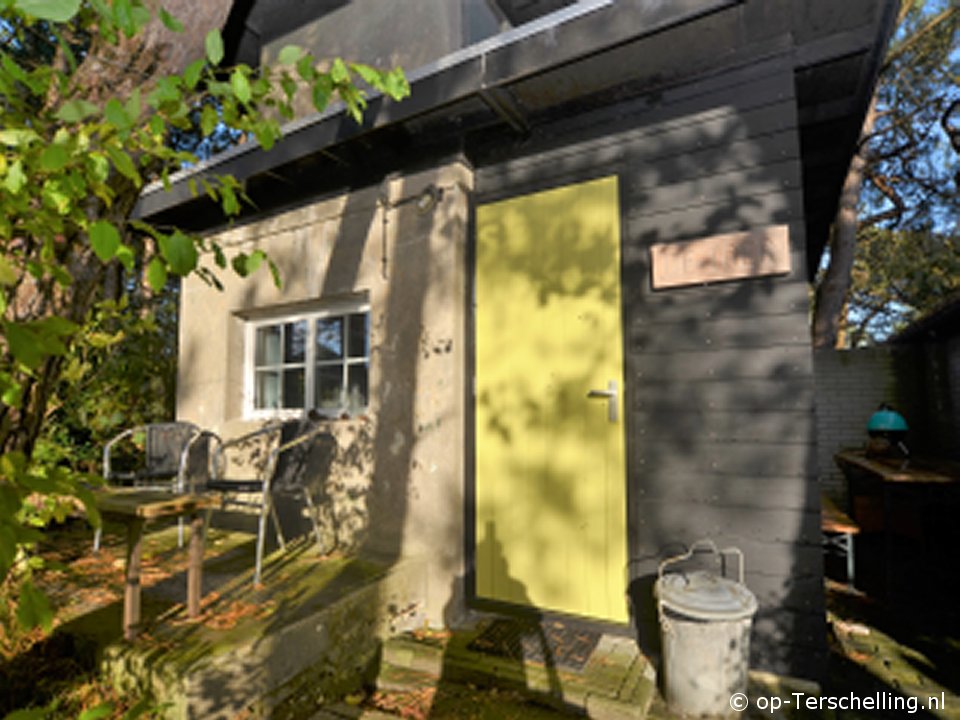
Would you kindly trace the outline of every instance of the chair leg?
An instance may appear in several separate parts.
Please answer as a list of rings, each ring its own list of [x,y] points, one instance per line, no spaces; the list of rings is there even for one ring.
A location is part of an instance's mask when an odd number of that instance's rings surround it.
[[[258,531],[256,552],[255,565],[254,585],[260,585],[262,570],[262,563],[265,541],[267,515],[269,511],[267,504],[269,502],[268,498],[264,497],[261,504],[260,515],[258,523]]]
[[[286,551],[286,546],[285,539],[283,535],[281,526],[279,521],[279,517],[276,511],[275,505],[272,500],[267,501],[269,505],[270,514],[273,522],[281,550]]]

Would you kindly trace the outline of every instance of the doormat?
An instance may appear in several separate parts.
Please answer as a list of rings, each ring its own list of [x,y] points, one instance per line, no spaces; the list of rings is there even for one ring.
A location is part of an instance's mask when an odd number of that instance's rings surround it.
[[[466,646],[468,650],[519,661],[531,661],[575,671],[581,670],[599,642],[601,633],[571,626],[559,621],[549,620],[542,623],[531,621],[500,619],[493,621],[472,641]]]

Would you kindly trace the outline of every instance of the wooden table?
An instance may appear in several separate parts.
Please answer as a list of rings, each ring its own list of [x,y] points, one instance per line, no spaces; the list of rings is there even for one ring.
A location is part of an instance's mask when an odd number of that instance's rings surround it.
[[[908,459],[867,457],[865,451],[858,449],[854,450],[842,450],[835,455],[835,461],[841,469],[866,478],[887,483],[950,484],[960,482],[960,467],[945,461],[935,461],[922,458]]]
[[[889,598],[895,581],[892,564],[896,534],[907,537],[915,537],[924,542],[925,526],[928,522],[926,510],[946,503],[952,506],[957,502],[954,494],[960,487],[960,466],[954,463],[926,458],[888,458],[868,457],[862,449],[839,451],[833,458],[847,479],[850,513],[862,532],[881,532],[884,551],[884,592]],[[911,504],[919,506],[918,519],[912,520],[904,514]]]
[[[188,558],[187,608],[189,617],[196,617],[199,613],[204,545],[204,521],[201,511],[220,507],[222,498],[217,494],[173,494],[158,490],[126,489],[97,492],[97,507],[104,518],[120,522],[126,525],[127,533],[123,626],[124,638],[129,641],[134,640],[138,632],[141,616],[141,565],[143,529],[147,522],[158,519],[186,515],[190,517],[191,533]]]

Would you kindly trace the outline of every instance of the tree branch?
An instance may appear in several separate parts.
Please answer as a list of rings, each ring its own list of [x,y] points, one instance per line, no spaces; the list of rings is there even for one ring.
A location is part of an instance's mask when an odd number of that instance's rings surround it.
[[[925,36],[951,18],[959,9],[952,5],[933,18],[898,45],[890,50],[885,58],[880,70],[880,74],[886,73],[894,62],[905,54]],[[909,8],[910,3],[904,1],[901,5],[901,12],[897,22],[898,27],[906,18],[905,8]]]

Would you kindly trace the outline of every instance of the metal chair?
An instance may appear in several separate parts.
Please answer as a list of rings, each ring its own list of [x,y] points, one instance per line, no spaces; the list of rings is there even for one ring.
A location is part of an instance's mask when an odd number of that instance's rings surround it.
[[[103,450],[103,477],[107,484],[159,489],[180,492],[184,492],[191,442],[201,434],[200,428],[191,422],[179,422],[148,423],[124,430],[109,440]],[[99,550],[103,529],[97,528],[94,539],[94,552]],[[181,547],[183,542],[183,529],[181,520],[179,538]]]
[[[207,478],[190,478],[192,490],[220,492],[223,496],[222,509],[234,506],[255,508],[258,512],[258,526],[254,580],[254,584],[259,584],[261,578],[268,516],[272,519],[280,547],[285,551],[286,543],[274,502],[274,493],[284,492],[299,496],[306,505],[318,546],[322,547],[322,538],[318,522],[316,506],[307,484],[319,474],[315,461],[318,450],[329,460],[331,447],[336,445],[335,439],[321,427],[317,427],[308,422],[276,423],[225,441],[213,432],[204,431],[191,440],[186,454],[192,455],[194,447],[206,442],[209,461]],[[248,464],[255,473],[255,477],[231,478],[226,474],[238,466],[236,462],[228,466],[229,456],[255,446],[261,454]],[[274,441],[275,446],[267,450]]]

